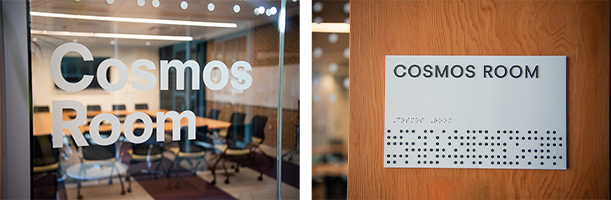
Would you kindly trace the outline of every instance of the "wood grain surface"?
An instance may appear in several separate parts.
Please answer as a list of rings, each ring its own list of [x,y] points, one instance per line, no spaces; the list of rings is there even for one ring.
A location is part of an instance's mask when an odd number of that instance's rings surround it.
[[[392,1],[352,0],[351,4],[350,67],[350,120],[348,198],[355,199],[610,199],[609,151],[609,93],[610,1],[417,1]],[[383,155],[384,85],[385,55],[567,55],[567,86],[568,170],[511,170],[489,169],[384,169],[382,163]]]

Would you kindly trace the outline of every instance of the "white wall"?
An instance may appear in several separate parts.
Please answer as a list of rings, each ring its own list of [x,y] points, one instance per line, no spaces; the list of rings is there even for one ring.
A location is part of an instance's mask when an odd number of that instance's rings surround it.
[[[264,67],[253,67],[252,71],[248,72],[252,75],[253,83],[251,87],[242,91],[235,90],[230,84],[230,81],[222,90],[214,91],[207,88],[206,95],[206,99],[209,101],[226,102],[237,104],[260,106],[270,108],[278,108],[278,95],[279,71],[278,66],[266,66]],[[283,108],[298,110],[299,90],[299,64],[291,64],[289,65],[284,65],[283,82]],[[232,80],[233,76],[230,76],[230,80]]]
[[[107,92],[101,89],[87,89],[74,93],[70,93],[62,90],[56,87],[50,75],[49,66],[50,56],[57,46],[45,45],[41,43],[42,47],[42,51],[33,44],[31,48],[36,50],[32,55],[32,84],[33,106],[51,106],[53,100],[75,100],[80,102],[85,105],[101,105],[102,110],[112,110],[112,104],[125,104],[128,110],[134,110],[136,103],[147,103],[150,109],[159,109],[159,79],[153,89],[146,91],[138,91],[133,88],[131,82],[133,80],[141,81],[142,84],[146,84],[146,81],[135,77],[131,72],[131,64],[138,59],[148,59],[156,63],[156,70],[148,70],[159,78],[159,59],[157,47],[147,47],[119,46],[116,53],[114,49],[114,45],[93,45],[85,44],[92,53],[94,57],[107,57],[116,58],[124,62],[129,71],[128,82],[121,90],[113,92]],[[111,83],[115,82],[119,75],[115,67],[111,67]],[[76,56],[79,54],[68,54],[71,56]],[[145,66],[140,68],[144,70]],[[97,81],[94,77],[93,81]]]

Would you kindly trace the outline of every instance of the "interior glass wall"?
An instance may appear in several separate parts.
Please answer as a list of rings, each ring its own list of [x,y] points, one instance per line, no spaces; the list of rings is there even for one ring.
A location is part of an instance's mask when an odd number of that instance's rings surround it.
[[[298,150],[299,112],[299,1],[288,0],[284,11],[279,1],[255,0],[244,1],[210,0],[205,1],[185,0],[63,0],[31,0],[29,4],[32,95],[32,198],[79,199],[83,198],[122,199],[185,199],[204,198],[257,199],[276,198],[277,170],[282,172],[282,197],[287,198],[299,198],[299,154]],[[280,171],[276,166],[278,147],[282,150],[284,160]],[[282,146],[277,146],[278,122],[282,123]],[[279,94],[282,98],[282,120],[278,119]],[[279,24],[282,11],[286,12],[286,25]],[[279,69],[281,56],[284,60],[282,75]],[[279,37],[284,27],[284,41]],[[279,44],[284,44],[284,51],[280,51]],[[281,75],[284,83],[279,85]]]

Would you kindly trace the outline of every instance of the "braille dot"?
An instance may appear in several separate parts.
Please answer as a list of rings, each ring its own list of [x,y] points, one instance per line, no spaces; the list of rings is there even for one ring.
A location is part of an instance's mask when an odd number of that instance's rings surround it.
[[[484,143],[485,146],[488,146],[488,143]]]
[[[506,152],[508,150],[504,149],[503,148],[503,152]]]
[[[421,158],[421,156],[422,155],[418,154],[418,158]]]
[[[418,164],[421,164],[421,161],[418,161]]]
[[[494,161],[492,161],[491,164],[494,165]]]
[[[425,139],[427,139],[427,136],[422,137]]]
[[[556,137],[551,138],[554,140],[556,140]]]
[[[457,158],[457,155],[454,155],[454,158]]]
[[[405,164],[408,164],[408,161],[406,159]]]
[[[485,158],[488,158],[488,155],[485,155]]]
[[[485,133],[488,133],[488,130],[485,130]]]
[[[537,131],[535,129],[534,133],[537,134]]]
[[[424,130],[424,133],[427,133],[427,130]]]
[[[439,139],[439,136],[436,136],[436,139]]]
[[[548,148],[550,145],[550,143],[547,143]]]
[[[541,162],[541,165],[544,165],[544,162]]]
[[[462,136],[459,138],[462,140],[465,138]]]
[[[470,133],[469,129],[468,131],[467,129],[467,133]]]
[[[396,161],[393,161],[393,164],[396,164]]]
[[[519,165],[519,162],[516,161],[516,165]]]
[[[531,131],[529,129],[528,133],[531,134]]]
[[[535,155],[534,158],[535,159],[539,158]]]
[[[415,130],[410,131],[413,133],[415,133]]]
[[[457,133],[457,130],[454,130],[454,133]]]
[[[449,147],[451,144],[451,142],[448,142]]]
[[[512,140],[513,138],[514,137],[509,137],[509,140]]]
[[[494,143],[491,143],[491,146],[494,146]]]
[[[507,131],[505,130],[503,130],[503,133],[507,133]]]
[[[491,152],[494,152],[494,149],[491,149]]]
[[[461,155],[460,154],[460,158],[463,158],[465,156]]]
[[[457,161],[454,161],[454,164],[457,164]]]
[[[519,146],[519,143],[516,143],[516,146]]]
[[[500,136],[497,136],[497,139],[500,140]]]
[[[430,133],[433,133],[433,130],[430,130]],[[431,162],[432,162],[432,161],[431,160]]]
[[[516,159],[519,159],[519,155],[516,155]]]
[[[445,133],[445,130],[442,130],[442,133]]]
[[[444,149],[443,147],[442,152],[445,152],[445,148]]]
[[[531,137],[528,137],[528,140],[531,140]]]
[[[403,157],[401,153],[399,156],[401,159]]]
[[[524,138],[526,137],[522,137],[522,140],[526,139]]]
[[[553,131],[553,134],[556,134],[556,131]]]
[[[519,132],[518,130],[515,131],[517,135]]]
[[[387,136],[387,139],[390,139],[390,136]]]
[[[555,147],[556,145],[556,143],[554,143],[551,145]]]
[[[528,162],[528,165],[531,165],[531,162]]]
[[[387,161],[387,164],[390,164],[390,161]]]
[[[474,141],[476,138],[474,135],[473,137]]]
[[[425,152],[428,150],[425,148],[422,150]]]
[[[511,134],[514,132],[511,130],[508,132]]]
[[[505,160],[503,163],[503,165],[506,165],[507,164]]]
[[[472,164],[476,164],[475,160],[474,162],[473,160]]]
[[[514,163],[511,161],[508,163],[511,165]]]
[[[433,161],[428,162],[431,164],[433,164]]]
[[[500,155],[497,155],[497,158],[500,158]]]
[[[436,161],[436,164],[439,164],[439,161]]]
[[[442,155],[442,158],[445,158],[445,155]]]
[[[472,149],[472,152],[475,152],[475,149]]]
[[[401,128],[399,132],[402,133],[403,133],[403,130]]]
[[[393,157],[396,157],[396,154],[393,154]]]
[[[508,144],[504,143],[503,142],[503,146],[506,146]]]
[[[482,130],[479,130],[479,133],[482,133]]]
[[[547,134],[550,134],[550,131],[548,129]]]
[[[460,164],[463,164],[463,161],[460,161]]]
[[[477,162],[481,165],[482,163],[482,161]]]
[[[556,165],[556,162],[553,162],[553,165]]]
[[[412,142],[412,145],[415,145],[415,142]]]
[[[534,153],[537,153],[537,149],[534,149]]]
[[[437,147],[436,152],[439,152],[439,149]]]
[[[422,149],[418,148],[418,152],[422,151],[420,150]]]
[[[390,145],[390,142],[387,142],[387,145]]]
[[[412,148],[412,152],[415,152],[415,148]]]
[[[486,140],[489,138],[486,136],[485,139]]]
[[[465,144],[462,142],[459,144],[462,146]]]
[[[387,133],[390,133],[392,131],[389,129],[388,128]]]
[[[559,143],[559,146],[562,147],[562,143]]]
[[[508,156],[504,155],[503,154],[503,158],[506,158]]]
[[[471,155],[466,155],[466,158],[469,158],[470,156]]]
[[[563,157],[561,156],[559,156],[559,159],[563,159]]]
[[[393,145],[396,145],[396,142],[393,142]]]
[[[390,154],[387,154],[387,157],[390,157]]]
[[[403,145],[402,141],[401,143],[400,141],[399,145]]]
[[[547,152],[550,153],[550,149],[547,149]]]
[[[457,152],[457,148],[456,149],[455,147],[454,152]]]
[[[400,139],[403,139],[403,136],[400,136]]]
[[[500,161],[497,161],[497,164],[500,164]]]

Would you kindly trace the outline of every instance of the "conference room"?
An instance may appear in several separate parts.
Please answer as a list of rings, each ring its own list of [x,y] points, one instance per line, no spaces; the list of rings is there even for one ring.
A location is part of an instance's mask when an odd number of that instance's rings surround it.
[[[283,198],[299,198],[299,1],[288,1],[285,5],[278,1],[182,1],[136,0],[130,1],[96,0],[53,1],[49,0],[33,0],[29,2],[32,112],[32,167],[31,172],[32,198],[57,199],[192,199],[196,198],[249,199],[276,198],[278,187]],[[282,181],[276,178],[282,173]]]

